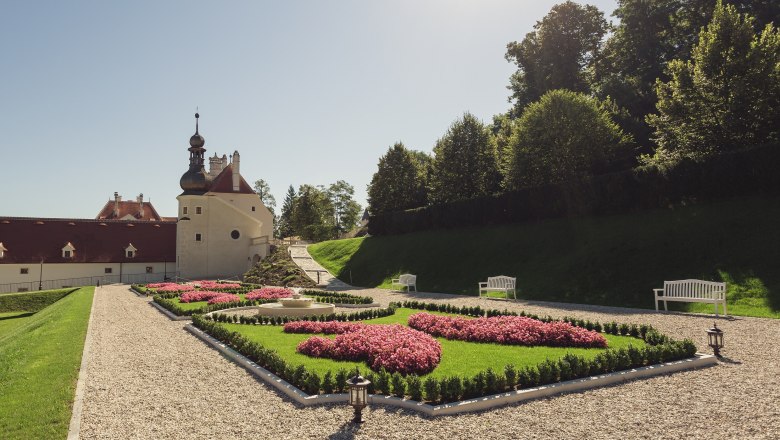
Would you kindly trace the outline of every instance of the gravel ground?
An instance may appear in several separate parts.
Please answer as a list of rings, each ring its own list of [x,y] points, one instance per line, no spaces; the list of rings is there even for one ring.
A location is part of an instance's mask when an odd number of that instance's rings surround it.
[[[348,423],[352,412],[345,405],[308,408],[297,407],[185,331],[182,322],[171,321],[123,286],[107,286],[97,289],[91,348],[80,437],[85,438],[280,438],[377,439],[478,438],[482,439],[543,438],[611,439],[616,438],[780,438],[780,346],[780,320],[750,318],[720,319],[717,324],[725,331],[724,360],[718,366],[498,408],[479,413],[429,419],[410,411],[378,406],[363,411],[367,422],[357,429]],[[372,296],[381,303],[413,298],[428,301],[446,300],[459,305],[467,304],[560,316],[567,315],[603,321],[649,323],[675,338],[692,338],[703,352],[706,347],[705,329],[712,325],[713,317],[617,308],[534,302],[514,302],[424,293],[410,295],[366,288],[352,293]]]

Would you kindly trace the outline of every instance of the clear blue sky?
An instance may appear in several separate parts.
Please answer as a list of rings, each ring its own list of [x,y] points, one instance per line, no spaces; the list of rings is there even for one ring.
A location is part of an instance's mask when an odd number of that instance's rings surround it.
[[[521,40],[557,1],[441,0],[355,1],[226,2],[174,1],[5,2],[0,17],[0,130],[2,151],[0,216],[93,218],[115,190],[130,200],[142,192],[164,216],[175,216],[179,182],[188,165],[188,138],[194,133],[194,109],[199,106],[208,155],[241,152],[241,173],[247,180],[266,179],[280,206],[288,185],[328,184],[343,178],[356,188],[356,199],[365,206],[366,190],[379,158],[395,141],[403,141],[408,147],[428,152],[456,118],[469,111],[485,121],[508,108],[506,85],[514,67],[503,58],[507,42]],[[615,7],[615,0],[590,1],[610,16]]]

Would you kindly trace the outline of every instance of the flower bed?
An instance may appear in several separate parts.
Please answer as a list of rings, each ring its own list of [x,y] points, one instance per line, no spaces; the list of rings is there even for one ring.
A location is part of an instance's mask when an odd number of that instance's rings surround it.
[[[199,281],[195,281],[190,283],[202,289],[209,290],[236,289],[240,289],[244,286],[238,283],[222,283],[214,281],[203,280]]]
[[[246,300],[265,299],[272,299],[287,298],[292,297],[294,292],[290,289],[279,287],[264,287],[264,288],[253,290],[246,294]]]
[[[427,374],[439,364],[441,357],[441,345],[432,337],[424,333],[399,324],[385,325],[370,325],[358,323],[344,323],[336,321],[322,322],[299,321],[286,324],[283,330],[290,333],[314,333],[337,334],[337,338],[333,339],[316,336],[301,342],[297,347],[297,352],[317,357],[326,357],[339,360],[366,361],[371,368],[378,371],[383,368],[391,373],[398,372],[404,375],[411,374]]]
[[[182,294],[179,298],[181,303],[187,303],[205,301],[209,301],[210,299],[225,295],[227,295],[223,292],[209,291],[190,291]]]
[[[545,322],[527,317],[513,316],[500,316],[471,319],[434,315],[427,313],[417,313],[409,317],[408,323],[410,327],[435,336],[440,336],[452,340],[458,340],[474,342],[488,342],[515,345],[542,345],[563,347],[607,348],[607,341],[601,334],[560,321]]]
[[[191,291],[196,290],[195,286],[189,284],[167,283],[154,283],[152,284],[147,284],[146,287],[152,289],[158,293],[175,293]]]
[[[213,297],[207,301],[208,305],[216,304],[233,303],[237,303],[241,301],[241,299],[238,295],[232,294],[223,294],[219,296]]]

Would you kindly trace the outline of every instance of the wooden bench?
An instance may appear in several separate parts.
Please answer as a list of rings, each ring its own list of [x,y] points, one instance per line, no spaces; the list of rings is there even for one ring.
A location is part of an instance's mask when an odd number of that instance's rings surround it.
[[[489,276],[487,281],[478,283],[479,289],[479,294],[481,297],[482,292],[499,291],[503,291],[508,299],[508,294],[511,289],[514,298],[516,299],[515,285],[516,287],[516,278],[500,275],[502,276],[490,277]]]
[[[668,310],[666,301],[692,302],[713,303],[715,308],[715,315],[718,316],[718,304],[722,304],[723,314],[727,315],[726,304],[726,283],[690,279],[688,280],[665,281],[663,289],[654,289],[655,307],[658,311],[658,300],[664,301],[664,309]]]
[[[408,274],[401,274],[398,279],[391,279],[391,289],[396,286],[406,287],[407,291],[411,291],[411,288],[414,287],[414,291],[417,292],[416,283],[416,275]]]

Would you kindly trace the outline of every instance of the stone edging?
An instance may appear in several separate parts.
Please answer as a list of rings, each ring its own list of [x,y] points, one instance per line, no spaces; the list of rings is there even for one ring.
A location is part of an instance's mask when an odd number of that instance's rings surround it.
[[[90,315],[88,322],[88,326],[82,353],[82,357],[74,398],[72,410],[72,414],[68,429],[67,440],[75,440],[79,439],[82,411],[83,413],[83,401],[85,389],[85,385],[87,378],[87,366],[90,355],[90,350],[92,337],[94,312],[98,287],[96,287],[93,293]]]
[[[369,395],[369,404],[381,404],[409,409],[423,413],[429,416],[440,416],[485,410],[503,405],[521,402],[564,393],[584,391],[588,389],[612,385],[638,379],[672,373],[680,371],[717,365],[717,358],[711,355],[697,353],[695,357],[671,362],[568,381],[481,397],[473,399],[439,405],[432,405],[391,396],[377,395]],[[309,395],[234,350],[191,324],[186,324],[185,329],[221,353],[299,404],[306,406],[348,402],[348,394]]]
[[[172,320],[177,321],[192,320],[191,316],[183,315],[185,316],[178,316],[161,306],[152,300],[148,302],[162,313]]]

